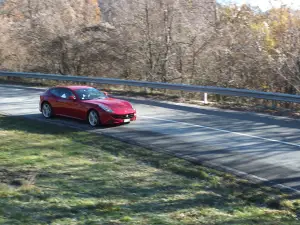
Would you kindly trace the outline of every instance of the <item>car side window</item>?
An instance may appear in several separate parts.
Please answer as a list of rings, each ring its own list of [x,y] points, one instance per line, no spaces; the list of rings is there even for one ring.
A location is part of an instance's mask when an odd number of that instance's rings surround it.
[[[62,88],[60,93],[60,97],[66,99],[70,97],[70,96],[74,96],[74,94],[69,89],[63,88]]]
[[[51,93],[57,97],[59,97],[65,99],[69,98],[69,97],[74,95],[69,89],[63,88],[55,88],[49,91],[51,92]]]
[[[54,88],[50,90],[50,93],[57,97],[60,97],[60,88]]]

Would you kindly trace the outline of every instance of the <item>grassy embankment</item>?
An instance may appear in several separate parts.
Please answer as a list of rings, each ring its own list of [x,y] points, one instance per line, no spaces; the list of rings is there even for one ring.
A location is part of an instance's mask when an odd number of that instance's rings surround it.
[[[300,224],[296,217],[300,201],[271,188],[261,186],[253,187],[246,182],[229,175],[196,165],[180,159],[127,144],[102,136],[18,118],[0,116],[0,224],[156,224],[213,224],[217,225],[252,224],[272,224],[277,225]]]

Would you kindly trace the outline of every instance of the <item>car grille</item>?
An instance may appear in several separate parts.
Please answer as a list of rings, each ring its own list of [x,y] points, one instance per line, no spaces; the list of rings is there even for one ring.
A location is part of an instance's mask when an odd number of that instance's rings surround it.
[[[112,115],[113,118],[118,119],[130,119],[134,117],[134,116],[133,112],[132,114],[118,115]]]

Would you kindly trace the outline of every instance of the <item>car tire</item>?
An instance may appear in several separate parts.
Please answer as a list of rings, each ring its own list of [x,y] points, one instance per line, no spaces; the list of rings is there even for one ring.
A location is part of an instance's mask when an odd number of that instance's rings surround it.
[[[42,110],[41,110],[44,117],[48,119],[52,117],[53,115],[53,111],[51,106],[48,102],[44,102],[42,105]]]
[[[94,110],[90,110],[92,111],[89,111],[87,118],[88,121],[91,126],[94,127],[98,126],[100,123],[100,118],[98,112]]]

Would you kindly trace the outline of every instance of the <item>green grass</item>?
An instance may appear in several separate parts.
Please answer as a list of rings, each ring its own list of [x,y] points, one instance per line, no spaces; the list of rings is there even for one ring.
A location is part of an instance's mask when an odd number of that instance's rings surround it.
[[[289,196],[267,187],[249,185],[247,181],[237,179],[233,176],[196,165],[189,162],[166,155],[123,143],[112,139],[70,129],[14,117],[2,117],[0,119],[0,224],[108,224],[112,225],[123,224],[213,224],[217,225],[252,224],[300,224],[296,217],[300,203],[299,199],[288,200]]]

